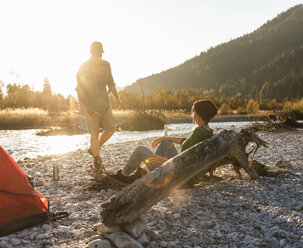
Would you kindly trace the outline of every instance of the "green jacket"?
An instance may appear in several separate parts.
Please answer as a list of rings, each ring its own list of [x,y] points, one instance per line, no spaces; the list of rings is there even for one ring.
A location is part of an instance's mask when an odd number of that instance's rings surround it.
[[[211,130],[209,131],[203,127],[199,127],[195,128],[192,134],[186,139],[184,138],[181,143],[182,145],[181,151],[183,151],[204,140],[211,137],[213,135],[213,131]]]
[[[213,131],[211,130],[209,131],[207,130],[203,127],[197,127],[193,132],[187,139],[183,139],[182,142],[182,146],[181,151],[183,151],[204,140],[211,137],[213,135]],[[202,177],[204,173],[202,172],[192,178],[188,181],[185,183],[189,186],[200,182]]]

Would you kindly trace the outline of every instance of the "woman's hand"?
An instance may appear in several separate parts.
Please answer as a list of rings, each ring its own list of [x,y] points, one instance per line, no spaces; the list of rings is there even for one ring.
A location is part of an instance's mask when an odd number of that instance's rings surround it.
[[[153,155],[145,162],[148,162],[148,164],[156,165],[157,164],[161,164],[165,163],[168,159],[165,157],[164,157],[157,155]]]
[[[154,148],[158,146],[158,144],[160,144],[163,139],[163,137],[162,137],[155,139],[152,144],[152,148]]]

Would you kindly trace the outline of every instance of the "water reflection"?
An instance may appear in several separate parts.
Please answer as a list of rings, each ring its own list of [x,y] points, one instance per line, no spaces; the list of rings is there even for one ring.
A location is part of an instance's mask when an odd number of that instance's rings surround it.
[[[89,135],[85,134],[69,136],[38,136],[34,135],[40,130],[0,130],[0,145],[16,160],[23,159],[26,157],[33,158],[38,156],[42,156],[56,154],[61,154],[80,149],[86,149],[89,145]],[[123,142],[132,141],[161,136],[164,134],[164,130],[155,130],[151,131],[134,132],[130,131],[117,131],[110,139],[107,144],[119,143]],[[168,131],[168,135],[180,135],[184,134],[185,136],[193,130],[195,124],[187,123],[179,123],[177,124],[171,124],[167,125]],[[215,132],[221,129],[238,129],[250,123],[248,122],[214,122],[210,123],[210,127],[214,129]]]

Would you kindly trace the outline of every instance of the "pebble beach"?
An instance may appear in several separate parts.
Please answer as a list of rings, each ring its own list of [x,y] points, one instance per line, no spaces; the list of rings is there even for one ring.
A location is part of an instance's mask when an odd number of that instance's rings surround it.
[[[256,180],[250,180],[242,169],[243,179],[239,178],[229,165],[217,169],[215,173],[216,178],[203,181],[191,189],[178,189],[142,215],[146,225],[144,236],[139,238],[139,243],[144,247],[194,248],[205,247],[303,247],[303,128],[276,132],[258,132],[259,137],[268,143],[268,147],[259,149],[254,159],[267,165],[274,170],[278,168],[288,169],[291,173],[282,174],[277,177],[261,177]],[[116,189],[110,189],[98,191],[85,191],[82,186],[90,182],[90,173],[93,160],[86,150],[79,150],[65,154],[40,157],[18,161],[19,165],[26,174],[34,179],[35,188],[50,201],[50,212],[68,211],[70,216],[53,222],[49,221],[4,237],[0,238],[0,248],[24,247],[98,247],[96,241],[103,243],[105,247],[116,247],[97,232],[97,226],[102,222],[100,216],[101,204],[115,194]],[[144,145],[151,148],[152,139],[142,139],[144,140],[106,145],[102,148],[101,155],[108,172],[113,173],[124,166],[132,151],[139,145]],[[53,165],[58,165],[60,178],[58,182],[53,180]]]

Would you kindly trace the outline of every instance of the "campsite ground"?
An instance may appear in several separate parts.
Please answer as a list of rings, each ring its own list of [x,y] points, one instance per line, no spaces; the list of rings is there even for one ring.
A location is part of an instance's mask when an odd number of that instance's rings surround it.
[[[274,168],[278,166],[292,172],[274,178],[262,177],[257,180],[251,180],[245,175],[243,179],[239,179],[229,166],[219,168],[215,174],[221,178],[202,182],[192,189],[180,190],[176,191],[153,207],[142,216],[147,224],[148,247],[303,247],[303,129],[298,129],[271,133],[265,132],[258,132],[259,136],[269,143],[268,148],[261,148],[256,155],[255,159]],[[101,221],[99,213],[103,202],[107,200],[116,192],[112,189],[98,191],[84,191],[81,186],[89,182],[92,159],[86,151],[80,150],[62,155],[57,155],[19,161],[19,165],[27,174],[35,179],[35,183],[42,186],[35,187],[50,201],[51,212],[66,211],[70,213],[70,217],[53,222],[46,223],[0,238],[0,247],[86,247],[93,239],[97,238],[95,228]],[[105,146],[101,154],[108,170],[116,170],[122,168],[131,153],[137,145],[151,146],[151,139],[146,139],[139,141],[109,145]],[[52,178],[52,168],[56,163],[60,169],[60,182],[55,182]]]

